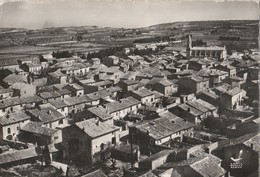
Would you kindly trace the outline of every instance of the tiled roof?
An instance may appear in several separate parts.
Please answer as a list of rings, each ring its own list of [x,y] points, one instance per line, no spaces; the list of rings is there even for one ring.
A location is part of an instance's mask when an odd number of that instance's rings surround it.
[[[134,80],[123,80],[120,82],[126,83],[124,84],[131,85],[138,84],[138,81]]]
[[[196,82],[202,82],[206,80],[202,78],[194,75],[190,77],[190,79]]]
[[[49,73],[48,74],[53,77],[57,78],[65,76],[66,76],[68,75],[64,74],[58,69],[57,71]]]
[[[3,79],[3,81],[12,85],[15,83],[19,82],[24,83],[28,82],[27,81],[27,76],[23,75],[19,75],[11,74],[13,75],[9,75]]]
[[[34,122],[32,121],[30,122],[24,126],[21,130],[35,134],[47,136],[50,136],[57,132],[59,131],[57,129],[53,129],[45,127],[44,126],[43,128],[41,123]]]
[[[133,93],[134,93],[139,96],[142,97],[146,97],[154,94],[152,91],[145,88],[141,88],[141,89],[133,91]]]
[[[54,91],[61,95],[64,95],[71,94],[71,91],[70,91],[66,89],[62,89],[60,90]]]
[[[101,81],[90,84],[90,85],[95,86],[103,86],[111,84],[113,84],[113,82],[108,80],[104,80],[106,81]]]
[[[60,99],[56,99],[58,100],[50,100],[49,103],[58,109],[61,108],[69,106]]]
[[[163,150],[155,154],[154,154],[147,158],[141,161],[142,162],[151,162],[161,157],[170,155],[173,151],[174,153],[174,150],[170,149],[165,149],[167,150]]]
[[[132,97],[126,97],[128,98],[121,99],[120,102],[116,101],[117,102],[108,103],[104,105],[108,111],[110,113],[111,113],[125,109],[129,108],[130,107],[141,103],[140,101]]]
[[[167,87],[168,86],[174,85],[173,84],[173,83],[166,79],[164,79],[160,81],[159,84],[160,84]]]
[[[59,93],[55,92],[43,92],[39,94],[40,97],[44,99],[55,98],[61,97],[61,95]]]
[[[180,104],[182,105],[178,105],[178,107],[185,111],[190,113],[191,114],[195,116],[198,116],[203,114],[203,112],[197,109],[195,109],[195,108],[190,106],[186,104]]]
[[[81,176],[79,177],[108,177],[102,172],[103,171],[99,169],[97,170],[92,172]]]
[[[217,108],[213,105],[207,102],[200,99],[197,99],[196,102],[200,104],[201,105],[202,105],[212,111],[216,110]]]
[[[17,123],[22,121],[29,120],[30,118],[30,116],[25,113],[21,111],[17,111],[19,112],[11,113],[7,116],[0,117],[0,125],[7,125]]]
[[[12,106],[18,105],[21,104],[31,104],[29,103],[40,102],[44,100],[38,96],[29,96],[31,97],[16,98],[12,98],[4,100],[3,99],[0,103],[0,109],[5,108]]]
[[[69,84],[70,86],[77,90],[83,90],[84,88],[78,84],[76,83],[72,83],[74,84]]]
[[[93,100],[90,96],[86,95],[81,95],[83,96],[76,97],[72,97],[66,98],[64,99],[64,103],[68,105],[69,106],[77,105],[78,104],[87,103],[93,101]]]
[[[192,106],[192,107],[201,111],[205,113],[211,111],[209,109],[202,104],[198,103],[200,102],[194,101],[190,101],[186,103],[191,106]]]
[[[75,123],[76,126],[83,130],[86,134],[92,138],[94,138],[113,132],[119,130],[120,128],[105,122],[101,122],[93,118],[94,119],[90,119]]]
[[[226,50],[225,47],[213,46],[209,46],[205,47],[192,47],[191,50],[206,50],[221,51]]]
[[[62,119],[64,119],[64,117],[61,113],[54,109],[49,107],[45,108],[40,109],[42,110],[37,109],[33,109],[28,111],[30,115],[31,114],[32,115],[40,121],[44,123],[47,123],[55,121]]]
[[[213,92],[211,91],[204,91],[199,94],[204,94],[214,99],[218,99],[220,97]]]
[[[189,122],[186,122],[182,119],[178,117],[171,118],[167,117],[163,117],[147,122],[141,123],[137,125],[132,125],[134,126],[140,131],[146,134],[155,139],[160,139],[175,133],[182,130],[188,129],[194,126],[195,125]]]
[[[92,108],[88,108],[88,111],[95,115],[103,120],[106,120],[112,118],[112,116],[108,113],[105,111],[107,110],[101,107],[96,108],[98,107],[90,107]]]
[[[15,162],[21,160],[27,159],[35,157],[37,157],[37,152],[36,154],[35,148],[31,148],[29,149],[19,150],[8,153],[6,153],[0,154],[0,165],[8,163]]]
[[[194,163],[190,165],[190,167],[202,176],[206,176],[211,177],[216,176],[222,176],[227,172],[211,159],[208,157],[207,157],[202,160]]]
[[[200,76],[204,77],[211,76],[219,76],[223,75],[228,74],[227,72],[219,70],[211,69],[203,69],[199,71],[198,71],[197,75]]]
[[[233,96],[238,94],[243,91],[240,89],[241,88],[236,87],[224,93],[229,95],[232,96]]]

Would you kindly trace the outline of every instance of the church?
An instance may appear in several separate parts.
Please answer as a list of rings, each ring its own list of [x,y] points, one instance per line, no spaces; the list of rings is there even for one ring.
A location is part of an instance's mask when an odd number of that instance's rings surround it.
[[[197,57],[198,58],[202,58],[206,57],[220,59],[225,59],[227,58],[227,54],[226,47],[212,46],[206,46],[208,47],[200,46],[192,46],[192,42],[191,35],[188,36],[187,49],[186,47],[187,58]]]

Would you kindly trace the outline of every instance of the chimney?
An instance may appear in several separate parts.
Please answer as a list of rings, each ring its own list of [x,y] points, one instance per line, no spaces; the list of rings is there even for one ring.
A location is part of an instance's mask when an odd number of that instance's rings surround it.
[[[99,121],[100,123],[99,118],[96,122],[96,125],[99,126]]]
[[[187,111],[190,112],[190,108],[187,108]]]
[[[49,109],[48,114],[51,115],[52,113],[51,109],[50,111]]]
[[[250,144],[251,149],[255,148],[254,147],[253,143],[250,143]]]

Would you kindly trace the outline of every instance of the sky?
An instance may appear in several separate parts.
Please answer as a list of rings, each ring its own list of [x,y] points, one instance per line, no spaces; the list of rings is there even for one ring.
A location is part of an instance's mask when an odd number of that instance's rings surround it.
[[[220,20],[254,20],[259,19],[259,7],[257,3],[253,1],[220,1],[218,2],[210,0],[206,1],[195,0],[191,1],[179,0],[0,0],[0,27],[19,27],[33,29],[47,27],[74,26],[82,26],[93,25],[105,27],[118,27],[131,28],[144,27],[152,25],[179,21]]]

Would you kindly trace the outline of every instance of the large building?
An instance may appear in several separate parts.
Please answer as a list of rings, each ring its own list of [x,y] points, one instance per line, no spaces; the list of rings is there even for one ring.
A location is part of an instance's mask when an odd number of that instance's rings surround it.
[[[212,46],[206,46],[208,47],[200,46],[192,46],[192,42],[191,35],[188,36],[187,49],[186,47],[187,58],[197,57],[202,58],[206,57],[213,58],[221,59],[225,59],[227,58],[227,54],[226,47]]]

